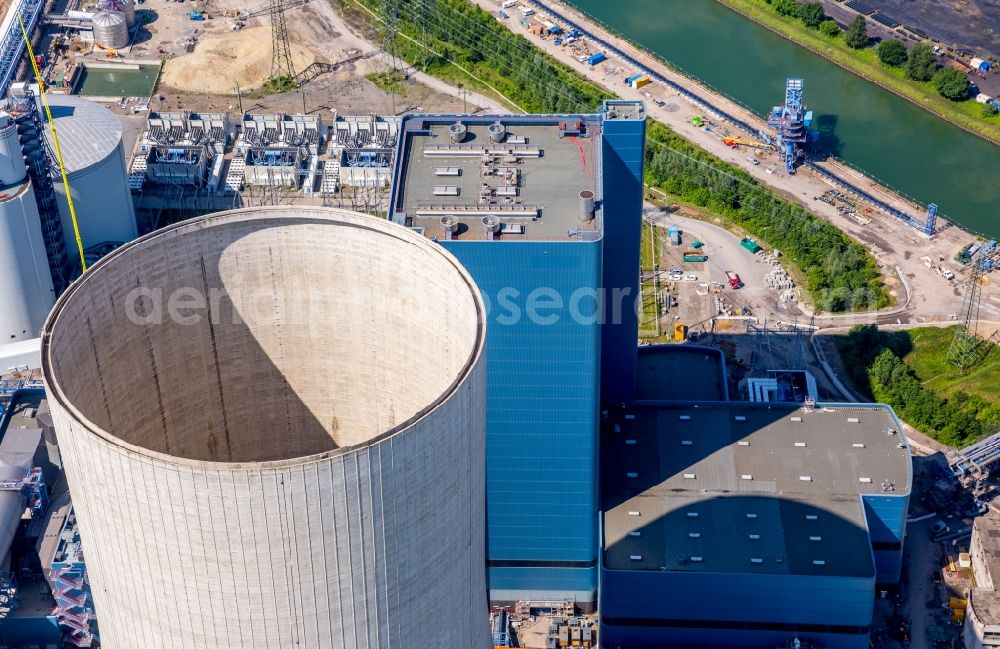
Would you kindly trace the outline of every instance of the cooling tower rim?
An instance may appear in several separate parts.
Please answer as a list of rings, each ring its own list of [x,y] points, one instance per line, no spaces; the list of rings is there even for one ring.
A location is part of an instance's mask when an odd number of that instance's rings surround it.
[[[41,332],[41,360],[47,395],[68,413],[88,432],[116,449],[143,457],[157,463],[184,469],[238,472],[276,470],[322,462],[329,458],[353,453],[362,449],[374,447],[411,427],[449,401],[481,362],[486,342],[486,308],[480,290],[469,272],[449,251],[408,228],[374,217],[344,209],[302,206],[263,206],[229,210],[187,220],[162,228],[123,245],[99,260],[65,290],[51,310]],[[461,370],[452,382],[434,401],[392,428],[359,443],[305,456],[257,462],[224,462],[189,459],[156,451],[128,442],[107,432],[84,415],[64,393],[58,381],[53,379],[53,367],[50,344],[53,327],[57,325],[67,303],[102,269],[133,250],[149,246],[160,240],[174,238],[213,227],[252,220],[281,222],[292,218],[300,222],[318,219],[345,226],[369,229],[382,235],[391,236],[443,258],[456,270],[473,297],[478,317],[474,346]]]

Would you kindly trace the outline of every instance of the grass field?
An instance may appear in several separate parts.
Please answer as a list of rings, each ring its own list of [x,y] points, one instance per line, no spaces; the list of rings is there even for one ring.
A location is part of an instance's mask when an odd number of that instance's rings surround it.
[[[984,360],[978,366],[963,374],[947,360],[947,353],[956,329],[955,327],[942,328],[936,327],[928,327],[909,330],[909,336],[913,349],[902,357],[905,363],[913,369],[924,386],[932,390],[940,396],[947,398],[959,391],[977,395],[990,403],[1000,403],[1000,349],[994,346]]]
[[[843,36],[829,37],[806,27],[796,18],[778,15],[765,0],[717,0],[727,6],[768,28],[857,74],[894,92],[944,119],[1000,144],[1000,116],[985,118],[981,115],[982,106],[971,99],[961,102],[955,102],[942,97],[930,82],[919,82],[908,79],[901,68],[890,68],[880,63],[873,48],[858,50],[851,49],[845,44]]]
[[[904,421],[941,442],[954,447],[963,447],[1000,429],[1000,393],[996,390],[1000,383],[1000,346],[985,343],[981,360],[972,370],[962,372],[948,360],[948,352],[957,327],[924,327],[901,331],[879,330],[873,326],[854,327],[848,335],[838,337],[837,346],[848,374],[861,395],[890,404]]]

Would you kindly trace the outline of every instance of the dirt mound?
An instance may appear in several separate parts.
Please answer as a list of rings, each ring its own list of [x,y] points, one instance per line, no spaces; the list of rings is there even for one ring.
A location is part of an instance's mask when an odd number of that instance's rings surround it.
[[[197,44],[194,51],[166,62],[161,79],[163,84],[185,92],[216,94],[233,94],[236,84],[247,89],[261,86],[270,75],[272,55],[270,26],[260,26],[225,34],[205,36]],[[296,70],[302,70],[318,59],[314,53],[297,44],[294,35],[290,34],[292,61]]]

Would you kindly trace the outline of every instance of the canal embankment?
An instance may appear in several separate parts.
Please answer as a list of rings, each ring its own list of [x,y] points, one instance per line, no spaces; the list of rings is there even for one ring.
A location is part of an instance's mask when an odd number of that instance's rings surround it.
[[[829,37],[806,27],[797,19],[780,16],[765,3],[758,0],[716,0],[723,5],[759,25],[808,49],[816,54],[951,123],[968,132],[1000,146],[1000,118],[985,119],[980,116],[981,106],[970,99],[965,102],[954,102],[941,96],[929,83],[917,82],[904,77],[901,70],[887,69],[879,62],[872,49],[852,50],[846,46],[841,36]]]

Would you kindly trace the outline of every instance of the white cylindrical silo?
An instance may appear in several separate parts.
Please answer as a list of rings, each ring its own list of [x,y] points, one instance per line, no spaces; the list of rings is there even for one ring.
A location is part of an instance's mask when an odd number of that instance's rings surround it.
[[[0,111],[0,182],[3,187],[0,191],[0,277],[3,283],[2,302],[0,309],[0,345],[38,337],[46,316],[55,301],[53,285],[41,229],[41,225],[32,187],[28,181],[16,127],[9,114]]]
[[[127,181],[121,122],[109,110],[97,103],[75,96],[48,94],[47,98],[52,108],[84,248],[88,248],[105,243],[122,243],[132,241],[138,234],[133,204]],[[58,167],[53,166],[53,184],[58,202],[68,258],[72,267],[78,265],[78,251],[62,180]],[[43,131],[51,149],[54,145],[49,127],[45,123]]]
[[[408,229],[342,209],[282,207],[230,211],[192,220],[155,232],[111,253],[65,292],[46,323],[42,353],[49,400],[78,517],[102,640],[105,649],[248,649],[284,647],[323,649],[434,647],[485,649],[490,645],[485,584],[485,318],[482,300],[472,278],[449,253]]]

